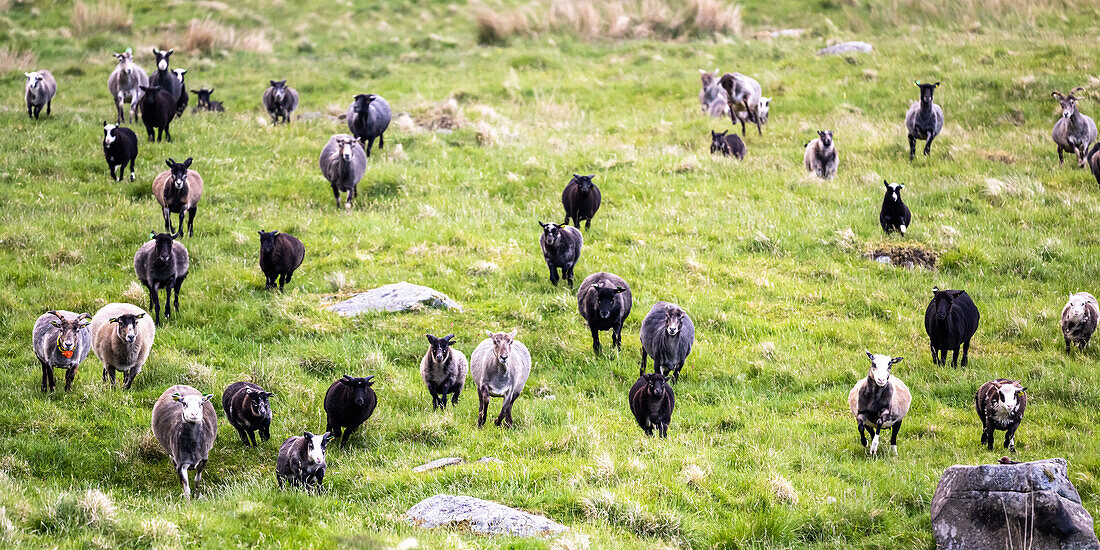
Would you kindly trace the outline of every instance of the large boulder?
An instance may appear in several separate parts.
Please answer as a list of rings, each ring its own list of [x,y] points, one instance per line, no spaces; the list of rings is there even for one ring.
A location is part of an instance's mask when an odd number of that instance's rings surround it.
[[[515,536],[519,537],[550,536],[566,532],[569,528],[544,517],[508,507],[498,503],[467,496],[460,496],[441,494],[425,499],[408,510],[405,515],[406,521],[425,528],[433,528],[457,525],[467,527],[473,532],[485,534]]]
[[[1100,550],[1100,544],[1094,531],[1093,519],[1081,503],[1080,496],[1068,478],[1066,460],[1058,458],[1025,463],[969,466],[958,465],[948,468],[940,478],[931,505],[932,530],[939,550],[963,550],[979,548],[1005,548],[1011,538],[1014,547],[1072,550]]]
[[[325,307],[343,316],[355,316],[363,313],[377,311],[399,312],[410,311],[419,311],[427,308],[442,309],[455,309],[462,311],[461,306],[446,295],[428,287],[402,282],[382,286],[362,293],[356,294],[345,300]]]
[[[817,51],[818,56],[837,55],[842,55],[852,53],[867,53],[871,52],[873,48],[871,44],[860,41],[854,41],[835,44]]]

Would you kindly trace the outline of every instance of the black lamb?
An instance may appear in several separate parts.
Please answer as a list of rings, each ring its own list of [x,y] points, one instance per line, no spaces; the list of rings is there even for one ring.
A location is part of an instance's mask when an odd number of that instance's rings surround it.
[[[112,179],[116,181],[122,181],[125,165],[129,164],[131,182],[135,180],[134,171],[134,166],[138,152],[138,140],[133,130],[103,121],[103,151],[110,170]],[[114,174],[118,167],[118,175]]]
[[[585,230],[590,229],[591,220],[600,207],[601,195],[599,188],[592,181],[593,175],[583,176],[574,174],[572,179],[563,190],[562,197],[562,202],[566,215],[563,225],[568,225],[571,217],[574,222],[574,226],[579,229],[581,220],[585,220]]]
[[[558,270],[561,269],[561,278],[565,279],[572,289],[574,284],[573,270],[579,258],[583,244],[583,236],[577,228],[551,223],[539,222],[543,229],[540,239],[540,244],[544,258],[550,272],[550,280],[553,285],[557,286],[559,279]]]
[[[652,436],[654,428],[658,430],[660,437],[667,438],[667,431],[674,408],[674,391],[668,384],[665,376],[661,374],[641,372],[639,378],[629,391],[629,402],[631,410],[639,426],[644,430],[647,435]]]
[[[905,188],[903,184],[891,184],[884,180],[885,194],[880,211],[880,225],[887,234],[897,230],[903,237],[911,223],[911,213],[901,197],[901,190]]]
[[[719,133],[712,130],[711,132],[712,142],[710,150],[712,154],[721,154],[725,156],[732,156],[742,161],[746,153],[746,147],[741,137],[735,134],[729,135],[729,130]]]
[[[222,398],[223,410],[227,420],[238,432],[245,446],[256,446],[256,432],[258,431],[262,441],[267,441],[270,437],[269,429],[272,416],[269,399],[274,393],[264,391],[262,387],[250,382],[239,381],[228,386],[223,393]]]
[[[330,432],[333,436],[339,438],[342,430],[341,448],[346,447],[348,439],[364,422],[370,418],[377,404],[377,397],[372,387],[374,375],[361,378],[344,375],[342,379],[338,380],[331,385],[327,391],[324,400],[324,407],[327,417],[327,424],[326,431]]]
[[[300,240],[290,235],[276,231],[266,232],[260,230],[260,254],[259,261],[260,267],[266,278],[266,288],[274,288],[277,278],[280,291],[284,290],[284,285],[290,281],[294,272],[303,262],[305,249]]]
[[[948,350],[953,351],[952,366],[958,366],[959,347],[962,346],[962,366],[966,368],[970,342],[979,325],[980,315],[974,303],[964,290],[940,290],[934,287],[932,299],[926,311],[925,320],[926,331],[930,338],[930,344],[934,364],[945,365]]]

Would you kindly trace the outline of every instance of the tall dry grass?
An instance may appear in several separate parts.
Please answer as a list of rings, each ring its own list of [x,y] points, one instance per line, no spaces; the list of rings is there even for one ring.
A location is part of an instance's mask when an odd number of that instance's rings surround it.
[[[273,45],[267,38],[264,30],[239,31],[234,27],[217,23],[208,17],[203,19],[193,19],[189,22],[183,42],[184,48],[193,51],[205,53],[210,53],[216,50],[241,50],[259,53],[273,53]]]
[[[36,62],[36,57],[33,52],[26,50],[15,50],[8,46],[0,46],[0,75],[10,71],[19,70],[26,72],[34,70],[33,66]]]
[[[132,26],[132,17],[125,7],[117,3],[106,1],[87,3],[78,0],[73,5],[70,21],[74,33],[78,36],[83,36],[103,31],[116,32],[129,30]]]

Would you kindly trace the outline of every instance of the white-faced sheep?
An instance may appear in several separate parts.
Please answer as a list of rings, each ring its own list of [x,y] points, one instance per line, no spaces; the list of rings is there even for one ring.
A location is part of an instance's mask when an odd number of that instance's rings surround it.
[[[32,346],[42,369],[42,392],[53,391],[56,386],[54,369],[61,368],[66,369],[65,382],[65,391],[70,391],[80,364],[85,360],[92,347],[92,336],[88,326],[91,322],[91,315],[84,313],[79,314],[63,310],[51,310],[42,315],[36,320],[32,332]]]
[[[181,287],[189,272],[189,255],[185,246],[176,240],[179,235],[163,233],[150,235],[151,240],[142,245],[135,254],[134,267],[137,279],[148,288],[150,299],[150,308],[154,310],[156,324],[160,325],[160,305],[158,293],[161,288],[165,290],[165,320],[170,319],[174,305],[177,314],[179,309],[178,295]],[[172,296],[175,292],[175,300],[173,305]]]
[[[553,285],[557,286],[559,279],[558,270],[561,269],[561,277],[566,280],[570,288],[573,288],[574,281],[573,272],[575,266],[579,259],[583,245],[583,237],[578,228],[551,223],[538,222],[543,229],[540,239],[540,244],[545,262],[550,272],[550,280]]]
[[[1084,167],[1086,163],[1086,155],[1090,146],[1097,137],[1097,128],[1093,119],[1079,111],[1077,104],[1078,98],[1073,94],[1079,91],[1083,91],[1083,87],[1075,87],[1067,96],[1055,91],[1050,95],[1059,100],[1061,109],[1061,118],[1056,122],[1052,131],[1052,139],[1056,143],[1060,166],[1064,162],[1063,153],[1069,153],[1077,156],[1079,167]]]
[[[273,123],[278,124],[281,118],[284,123],[288,123],[291,115],[298,105],[299,97],[297,90],[286,85],[286,79],[279,81],[271,80],[269,88],[265,90],[262,99],[265,108],[273,118]]]
[[[171,222],[171,213],[179,214],[179,231],[182,236],[184,215],[187,214],[188,237],[193,236],[193,223],[204,188],[204,181],[199,173],[190,169],[193,159],[189,156],[184,162],[178,163],[171,158],[166,159],[166,164],[169,169],[158,174],[153,181],[152,190],[154,196],[161,207],[164,220],[166,233],[174,233]]]
[[[651,309],[642,322],[640,337],[642,348],[641,372],[645,372],[647,368],[647,356],[653,358],[654,372],[667,376],[671,375],[673,384],[676,382],[693,345],[695,333],[693,322],[685,311],[677,305],[659,300]]]
[[[469,368],[466,356],[460,351],[453,347],[454,341],[454,334],[449,334],[441,339],[429,334],[425,334],[430,346],[420,363],[420,374],[432,398],[433,410],[446,408],[449,394],[453,405],[457,405],[461,393],[463,389]]]
[[[903,237],[911,224],[912,216],[909,209],[901,197],[901,191],[905,186],[901,184],[891,184],[884,179],[885,194],[880,209],[880,226],[888,234],[897,230]]]
[[[647,435],[652,436],[655,427],[662,438],[667,438],[667,431],[674,409],[675,396],[672,388],[663,374],[655,373],[645,373],[643,368],[639,378],[629,391],[628,397],[631,410],[639,426],[644,430]]]
[[[150,78],[150,86],[158,87],[163,90],[171,94],[173,110],[182,92],[182,83],[169,67],[169,60],[175,49],[166,50],[160,50],[153,48],[153,53],[156,59],[156,70]]]
[[[194,491],[198,491],[204,469],[217,435],[217,415],[210,401],[214,395],[208,394],[204,395],[192,387],[185,385],[176,385],[165,390],[155,403],[152,412],[152,429],[159,443],[169,456],[183,488],[183,496],[190,500],[192,492],[187,473],[191,469],[195,470]]]
[[[718,68],[712,74],[700,69],[701,82],[702,86],[699,95],[699,100],[702,106],[702,111],[712,117],[719,118],[725,117],[729,112],[729,107],[725,92],[718,82],[719,74]]]
[[[130,122],[136,121],[137,112],[143,96],[142,86],[149,86],[149,79],[145,71],[133,61],[132,50],[128,48],[124,53],[111,53],[119,61],[108,77],[108,87],[117,110],[117,117],[116,122],[120,124],[126,121],[124,106],[126,102],[130,101]]]
[[[1020,382],[1006,379],[997,379],[984,383],[975,394],[976,411],[983,426],[981,443],[987,445],[988,451],[993,449],[995,430],[1005,430],[1004,448],[1015,453],[1014,436],[1022,420],[1027,401],[1026,388]]]
[[[897,436],[902,424],[903,419],[909,411],[912,398],[910,391],[905,384],[891,373],[892,365],[902,361],[902,357],[874,354],[867,351],[866,355],[870,359],[871,365],[867,376],[859,380],[849,393],[848,402],[851,413],[855,417],[862,444],[872,456],[877,453],[881,431],[885,428],[892,428],[891,439],[891,450],[897,456]],[[869,448],[865,432],[870,431],[872,438]]]
[[[742,135],[745,135],[745,124],[746,120],[753,122],[756,126],[760,135],[762,135],[762,125],[766,123],[767,117],[766,112],[761,112],[761,106],[766,104],[763,100],[761,84],[751,77],[736,72],[723,74],[718,83],[725,91],[732,123],[735,127],[739,121],[742,127]],[[745,119],[737,116],[739,109],[743,109],[748,115]]]
[[[353,136],[346,134],[336,134],[330,138],[322,150],[319,159],[320,170],[330,184],[338,209],[340,205],[340,192],[346,192],[345,208],[350,209],[352,200],[357,193],[357,185],[364,175],[366,167],[366,155],[361,144]]]
[[[116,181],[122,181],[125,165],[129,162],[130,174],[130,182],[134,181],[134,166],[138,152],[138,140],[136,135],[130,128],[122,127],[103,121],[103,129],[104,135],[102,144],[104,155],[110,170],[112,179]],[[117,167],[119,175],[114,175]]]
[[[910,153],[910,161],[914,160],[915,154],[916,140],[927,140],[923,152],[925,156],[929,156],[932,142],[941,132],[944,122],[944,113],[941,107],[934,103],[934,90],[940,85],[939,81],[933,84],[923,84],[916,80],[915,85],[920,88],[920,100],[912,104],[906,114],[905,123],[908,133],[908,138]]]
[[[327,466],[325,454],[328,442],[334,439],[333,435],[327,432],[323,434],[314,434],[306,430],[301,436],[292,436],[286,439],[279,448],[276,464],[276,476],[280,489],[284,488],[284,483],[320,494],[324,492],[323,481]]]
[[[808,143],[804,152],[804,163],[807,171],[822,179],[830,179],[836,175],[839,161],[838,154],[834,144],[832,131],[818,130],[818,137]]]
[[[1087,292],[1080,292],[1071,296],[1061,312],[1061,327],[1064,339],[1066,352],[1070,353],[1072,344],[1076,344],[1081,351],[1086,348],[1097,327],[1100,316],[1100,307],[1095,297]]]
[[[350,132],[359,140],[360,144],[365,145],[365,153],[369,158],[375,138],[379,139],[379,149],[384,148],[384,133],[390,124],[392,115],[388,102],[383,98],[375,94],[357,94],[347,112],[347,122]]]
[[[605,272],[598,272],[590,275],[583,280],[578,290],[577,296],[579,313],[586,321],[591,331],[594,352],[598,354],[601,350],[598,331],[612,330],[613,347],[621,348],[621,335],[622,327],[632,308],[632,295],[628,284],[619,276]]]
[[[189,96],[186,88],[185,79],[186,69],[180,69],[178,68],[171,71],[179,83],[180,89],[180,93],[177,99],[176,106],[176,117],[180,116],[185,112],[189,102]]]
[[[57,85],[53,75],[46,69],[33,72],[25,73],[26,80],[25,89],[25,100],[29,118],[37,120],[43,107],[47,109],[47,115],[51,115],[52,101],[56,94]]]
[[[491,397],[503,397],[503,403],[499,414],[495,421],[495,425],[513,426],[512,410],[514,403],[522,392],[531,370],[531,356],[526,346],[515,338],[518,331],[514,330],[509,333],[496,333],[486,331],[489,337],[481,342],[475,349],[471,357],[470,374],[478,390],[479,404],[477,427],[482,427],[486,420]]]
[[[258,430],[261,441],[266,441],[271,437],[269,432],[272,416],[269,399],[275,395],[256,384],[243,381],[239,381],[229,385],[223,393],[222,398],[223,411],[228,422],[237,430],[240,437],[245,446],[257,446],[256,434]]]
[[[140,307],[125,303],[111,303],[103,307],[94,314],[90,327],[93,351],[103,364],[103,382],[116,386],[115,371],[124,372],[123,389],[129,389],[136,377],[140,372],[148,357],[156,335],[156,327],[151,317]]]

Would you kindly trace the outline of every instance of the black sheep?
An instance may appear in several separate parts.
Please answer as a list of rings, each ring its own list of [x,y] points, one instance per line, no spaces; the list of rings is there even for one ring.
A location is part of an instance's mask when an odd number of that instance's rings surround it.
[[[711,132],[712,142],[710,150],[712,154],[721,154],[725,156],[732,156],[742,161],[746,153],[746,147],[741,137],[735,134],[728,135],[729,131],[718,133],[712,130]]]
[[[179,308],[178,295],[181,287],[188,274],[189,266],[189,255],[186,247],[175,239],[182,234],[182,226],[176,235],[164,233],[150,235],[151,240],[142,245],[135,255],[134,262],[135,272],[138,278],[149,290],[150,298],[150,308],[154,310],[156,324],[160,325],[160,305],[158,293],[160,289],[165,289],[165,321],[172,315],[172,293],[175,292],[175,309],[177,313]]]
[[[574,222],[574,226],[579,229],[581,220],[586,220],[585,229],[590,229],[591,220],[600,207],[601,195],[599,188],[592,181],[594,175],[582,176],[574,174],[572,179],[563,190],[562,197],[562,202],[566,215],[563,225],[568,225],[571,217]]]
[[[311,489],[318,494],[323,493],[323,480],[326,469],[325,451],[328,443],[333,437],[330,433],[316,434],[307,431],[301,436],[291,436],[282,443],[277,457],[276,472],[277,480],[281,490],[284,486],[284,482],[307,490]]]
[[[377,404],[377,397],[372,387],[374,375],[360,378],[344,375],[342,379],[336,381],[328,388],[324,400],[324,407],[327,417],[327,425],[326,430],[339,439],[342,430],[341,448],[346,447],[348,439],[364,422],[370,418]]]
[[[655,373],[646,373],[642,371],[637,381],[629,391],[629,402],[631,410],[639,426],[644,430],[647,435],[652,436],[654,428],[658,430],[660,437],[667,438],[667,431],[674,408],[674,392],[664,375]]]
[[[241,381],[229,385],[223,393],[222,400],[223,410],[227,420],[238,432],[245,446],[257,446],[256,433],[258,430],[262,441],[267,441],[270,437],[269,429],[272,416],[269,400],[274,394],[253,383]]]
[[[623,324],[630,312],[632,305],[632,297],[628,284],[621,278],[611,273],[599,272],[590,275],[583,280],[578,291],[578,308],[581,315],[587,322],[591,331],[594,352],[599,353],[601,349],[598,332],[602,330],[613,330],[613,346],[621,349],[621,332]]]
[[[140,86],[143,92],[141,117],[146,128],[149,141],[161,141],[162,137],[171,143],[171,138],[169,126],[175,114],[176,102],[171,93],[158,87],[152,87]]]
[[[278,231],[266,232],[258,231],[260,238],[260,255],[259,259],[260,267],[266,278],[266,288],[274,288],[278,277],[279,290],[283,290],[285,283],[290,282],[293,273],[303,262],[305,249],[301,241],[290,235]]]
[[[129,163],[130,173],[130,181],[134,182],[134,166],[138,151],[138,141],[135,133],[131,129],[103,122],[104,137],[103,142],[103,151],[110,170],[112,179],[116,181],[122,181],[125,165]],[[119,174],[115,175],[116,166]]]
[[[174,50],[169,50],[165,51],[152,48],[156,59],[156,71],[151,75],[149,80],[150,86],[157,87],[171,94],[173,110],[181,94],[182,90],[182,86],[181,82],[177,76],[169,67],[169,59]]]
[[[1086,161],[1099,186],[1100,186],[1100,141],[1098,141],[1086,155]]]
[[[558,269],[561,269],[561,278],[565,279],[572,289],[574,284],[573,270],[579,258],[583,244],[583,237],[579,230],[573,227],[551,223],[538,222],[544,230],[540,238],[540,244],[544,258],[550,272],[550,280],[553,285],[557,286],[559,280]]]
[[[190,92],[196,94],[196,106],[194,107],[194,111],[224,112],[224,107],[222,103],[211,99],[211,95],[214,90],[213,88],[205,89],[193,90]]]
[[[897,230],[903,237],[911,223],[911,215],[910,211],[902,199],[900,194],[904,184],[890,184],[884,179],[885,193],[880,212],[880,225],[887,234]]]
[[[926,331],[930,338],[930,345],[933,357],[933,364],[945,365],[948,350],[953,351],[952,367],[957,366],[960,344],[963,352],[962,367],[966,367],[968,360],[968,351],[971,339],[979,326],[980,314],[974,303],[964,290],[940,290],[934,286],[933,297],[926,310],[925,321]]]
[[[979,418],[983,425],[981,443],[987,445],[987,450],[993,450],[994,430],[1005,430],[1004,448],[1015,453],[1014,436],[1022,420],[1027,401],[1026,390],[1019,382],[1006,379],[997,379],[985,383],[979,389],[975,396],[975,404]]]
[[[186,69],[173,69],[173,74],[178,81],[180,89],[180,92],[176,101],[176,116],[177,118],[185,112],[189,102],[189,96],[186,89],[185,80]]]

